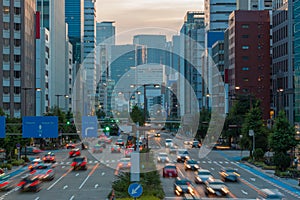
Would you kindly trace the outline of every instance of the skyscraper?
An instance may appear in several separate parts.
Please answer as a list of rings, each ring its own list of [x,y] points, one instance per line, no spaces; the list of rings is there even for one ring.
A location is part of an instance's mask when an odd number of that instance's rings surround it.
[[[105,21],[101,22],[98,22],[96,25],[96,37],[97,45],[102,44],[116,45],[115,44],[115,30],[114,21]]]
[[[1,65],[0,72],[2,75],[0,78],[0,88],[2,92],[0,92],[0,106],[6,114],[12,117],[17,117],[35,115],[36,105],[36,86],[35,77],[36,71],[35,64],[36,60],[35,55],[35,41],[36,37],[35,20],[35,14],[36,0],[27,0],[13,1],[7,0],[2,2],[1,0],[0,9],[3,16],[0,25],[0,39],[0,46],[4,48],[0,48],[0,61]]]

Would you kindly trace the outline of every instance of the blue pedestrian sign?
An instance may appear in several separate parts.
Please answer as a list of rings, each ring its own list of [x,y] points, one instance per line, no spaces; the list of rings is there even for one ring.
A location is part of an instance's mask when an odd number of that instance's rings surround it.
[[[143,191],[142,185],[138,183],[133,183],[129,185],[128,190],[129,195],[135,198],[136,198],[142,195]]]
[[[58,136],[58,117],[56,116],[27,116],[22,118],[22,137],[25,138],[57,138]]]
[[[90,137],[96,137],[99,135],[97,134],[98,128],[98,121],[96,116],[83,116],[82,119],[82,127],[81,134],[83,138]]]
[[[5,132],[6,128],[5,130],[6,125],[5,118],[4,116],[0,116],[0,138],[5,138]]]

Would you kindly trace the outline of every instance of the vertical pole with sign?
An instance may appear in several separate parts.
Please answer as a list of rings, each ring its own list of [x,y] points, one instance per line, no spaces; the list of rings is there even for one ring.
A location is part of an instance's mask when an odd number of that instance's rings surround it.
[[[140,181],[140,163],[139,146],[139,132],[138,127],[139,129],[139,124],[137,123],[136,140],[136,151],[133,151],[131,155],[131,162],[132,164],[130,170],[130,178],[131,182],[136,182]]]

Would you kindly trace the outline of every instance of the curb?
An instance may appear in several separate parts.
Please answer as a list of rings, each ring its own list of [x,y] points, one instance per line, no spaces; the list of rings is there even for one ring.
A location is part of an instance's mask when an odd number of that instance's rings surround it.
[[[266,173],[266,170],[264,170],[254,165],[244,161],[242,163],[248,166],[265,174],[270,177],[283,182],[283,183],[288,185],[298,190],[300,190],[300,187],[298,185],[298,181],[297,179],[287,178],[288,179],[293,180],[297,182],[296,185],[294,185],[288,182],[283,178],[279,177],[274,174],[272,174]]]

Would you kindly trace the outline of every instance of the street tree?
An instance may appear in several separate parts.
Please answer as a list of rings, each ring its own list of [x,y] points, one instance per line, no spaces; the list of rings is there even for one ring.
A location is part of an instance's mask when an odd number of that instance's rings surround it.
[[[134,107],[133,105],[132,112],[131,111],[130,116],[133,122],[136,123],[137,123],[138,121],[139,125],[144,125],[145,121],[145,118],[143,110],[136,105]]]

